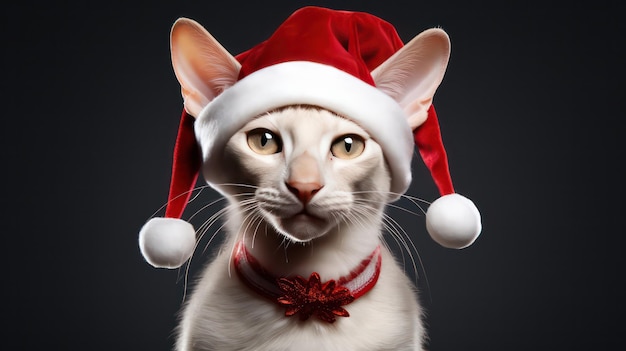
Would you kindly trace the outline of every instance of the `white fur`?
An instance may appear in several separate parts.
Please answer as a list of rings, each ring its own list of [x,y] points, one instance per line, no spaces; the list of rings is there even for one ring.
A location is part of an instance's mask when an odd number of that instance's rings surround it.
[[[308,277],[312,271],[318,272],[323,280],[336,279],[350,272],[381,243],[381,222],[390,181],[380,146],[359,126],[324,110],[291,108],[263,116],[249,123],[228,142],[224,157],[232,166],[225,171],[232,182],[256,185],[257,189],[224,185],[218,187],[230,200],[233,210],[227,220],[228,236],[223,248],[203,274],[184,308],[177,345],[179,351],[203,350],[420,350],[424,336],[420,310],[414,288],[390,253],[384,248],[380,278],[372,290],[359,299],[345,306],[351,316],[330,324],[313,318],[301,322],[297,316],[285,317],[283,308],[252,291],[236,277],[232,263],[232,251],[236,242],[243,240],[251,254],[267,269],[278,275],[299,275]],[[316,169],[317,179],[323,186],[305,206],[286,187],[285,182],[294,173],[293,164],[301,165],[301,157]],[[271,155],[259,155],[250,150],[246,142],[246,132],[261,127],[271,130],[283,139],[283,152]],[[329,148],[336,138],[345,134],[358,134],[366,139],[365,149],[359,157],[349,160],[334,158]],[[285,221],[304,209],[320,218],[320,222],[291,223]],[[246,210],[246,204],[258,205]],[[306,228],[313,228],[314,237]]]
[[[181,85],[187,111],[196,118],[196,135],[204,154],[203,172],[208,182],[229,200],[226,241],[222,249],[202,275],[183,311],[177,342],[178,351],[206,350],[421,350],[424,337],[420,308],[413,287],[389,252],[384,247],[380,279],[372,290],[346,307],[351,316],[330,324],[314,319],[304,321],[284,316],[284,309],[251,291],[238,280],[232,266],[232,251],[236,242],[243,240],[248,250],[267,269],[277,275],[301,275],[307,277],[315,270],[324,280],[335,279],[349,273],[380,244],[383,210],[386,203],[396,198],[407,189],[411,178],[410,164],[414,148],[411,131],[422,123],[445,70],[449,53],[449,42],[443,30],[432,30],[410,42],[372,73],[377,89],[333,67],[307,62],[289,62],[262,69],[237,82],[239,66],[234,58],[198,24],[188,19],[176,21],[172,33],[172,62]],[[246,144],[246,132],[259,127],[271,130],[283,139],[283,152],[270,155],[254,154]],[[351,160],[336,159],[329,152],[331,143],[338,137],[350,133],[358,134],[367,141],[363,154]],[[296,170],[303,164],[314,171],[313,179],[299,179],[306,183],[323,185],[305,205],[284,184],[299,176]],[[286,109],[274,112],[267,111],[297,104],[315,105],[340,114],[342,118],[322,109]],[[305,208],[307,216],[297,216]]]

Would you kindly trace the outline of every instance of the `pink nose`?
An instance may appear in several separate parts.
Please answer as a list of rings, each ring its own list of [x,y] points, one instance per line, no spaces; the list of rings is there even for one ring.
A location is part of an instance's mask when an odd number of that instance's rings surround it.
[[[307,204],[311,199],[323,186],[317,183],[313,182],[309,183],[295,182],[287,182],[286,185],[289,190],[304,204]]]

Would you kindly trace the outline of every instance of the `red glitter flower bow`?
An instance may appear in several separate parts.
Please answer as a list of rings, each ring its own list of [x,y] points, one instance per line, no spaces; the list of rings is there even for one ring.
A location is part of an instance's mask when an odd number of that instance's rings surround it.
[[[280,278],[276,281],[283,295],[278,298],[277,302],[282,305],[287,306],[285,313],[286,316],[292,316],[299,313],[301,320],[307,320],[310,316],[314,315],[321,320],[331,323],[336,322],[336,316],[345,317],[349,317],[349,313],[342,306],[351,303],[355,298],[347,288],[336,284],[335,280],[330,280],[322,284],[318,273],[313,272],[308,281],[300,276],[292,278]]]

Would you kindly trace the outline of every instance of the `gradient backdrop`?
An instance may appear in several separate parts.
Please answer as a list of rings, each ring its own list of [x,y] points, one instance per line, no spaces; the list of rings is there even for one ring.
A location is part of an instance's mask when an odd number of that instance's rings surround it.
[[[430,336],[429,350],[607,350],[623,331],[624,293],[623,216],[623,162],[624,72],[624,27],[621,10],[600,0],[558,6],[542,1],[497,2],[441,1],[265,1],[254,2],[168,1],[145,2],[91,1],[5,3],[2,13],[3,156],[6,167],[4,173],[2,249],[5,271],[2,288],[3,343],[19,350],[171,350],[176,319],[185,288],[184,272],[154,269],[144,262],[137,247],[137,230],[167,199],[173,145],[183,102],[169,60],[169,29],[181,15],[199,21],[234,55],[264,40],[291,12],[305,4],[370,12],[394,24],[405,43],[427,27],[440,26],[451,35],[452,53],[449,69],[435,99],[457,191],[473,199],[483,214],[483,234],[472,247],[458,252],[438,247],[426,234],[423,217],[390,210],[417,245],[422,262],[416,270]],[[414,160],[415,179],[409,194],[432,201],[438,194],[420,159]],[[190,273],[193,278],[209,256],[197,253]],[[197,202],[208,202],[216,196],[207,190]]]

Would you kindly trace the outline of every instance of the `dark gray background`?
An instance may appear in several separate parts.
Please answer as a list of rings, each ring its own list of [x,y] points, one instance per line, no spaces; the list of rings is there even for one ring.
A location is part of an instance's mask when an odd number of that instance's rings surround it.
[[[449,68],[435,99],[457,191],[472,198],[483,213],[483,234],[471,248],[455,252],[436,246],[425,232],[423,218],[391,211],[417,244],[423,264],[418,268],[431,350],[501,350],[608,349],[623,331],[623,235],[623,146],[624,88],[623,19],[618,8],[602,1],[566,3],[565,7],[538,1],[508,2],[384,1],[309,1],[332,8],[368,11],[394,24],[405,43],[427,27],[442,26],[452,38],[452,55]],[[169,61],[169,27],[181,15],[199,20],[231,53],[238,54],[265,39],[302,1],[231,2],[214,5],[209,1],[116,2],[69,1],[62,4],[42,2],[4,5],[2,14],[3,98],[4,215],[3,244],[3,299],[4,341],[17,349],[100,350],[169,350],[184,288],[179,272],[153,269],[141,259],[136,240],[139,227],[166,201],[173,145],[183,101]],[[432,181],[417,158],[414,183],[408,194],[432,201],[437,195]],[[197,255],[192,274],[203,264]],[[208,201],[215,196],[207,191],[200,200]]]

